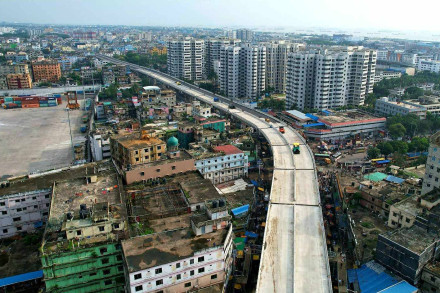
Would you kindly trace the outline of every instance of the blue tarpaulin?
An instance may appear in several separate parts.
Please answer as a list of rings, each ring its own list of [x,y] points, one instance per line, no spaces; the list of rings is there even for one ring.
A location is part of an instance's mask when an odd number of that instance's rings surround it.
[[[258,187],[259,185],[257,181],[251,180],[251,182],[254,186]]]
[[[308,124],[304,124],[303,126],[304,128],[311,127],[322,126],[326,125],[324,123],[320,122],[317,123]]]
[[[319,119],[320,118],[312,114],[308,113],[305,114],[305,115],[315,121],[318,121]]]
[[[245,236],[246,236],[250,238],[257,238],[258,236],[259,235],[253,232],[247,231],[245,232]]]
[[[390,175],[385,179],[385,180],[389,182],[397,183],[398,184],[402,184],[405,180],[401,178]]]
[[[411,158],[418,157],[422,155],[427,156],[428,154],[428,152],[413,152],[411,153],[407,153],[406,155]]]
[[[327,115],[327,116],[332,114],[333,113],[327,110],[322,110],[322,113],[326,115]]]
[[[43,272],[41,269],[40,271],[36,271],[28,273],[13,276],[0,279],[0,287],[2,287],[19,283],[37,279],[39,278],[43,278]]]
[[[248,212],[249,208],[249,204],[242,206],[231,210],[231,211],[235,217],[236,216],[241,215]]]
[[[385,164],[390,163],[390,160],[379,160],[381,161],[376,161],[376,164]]]

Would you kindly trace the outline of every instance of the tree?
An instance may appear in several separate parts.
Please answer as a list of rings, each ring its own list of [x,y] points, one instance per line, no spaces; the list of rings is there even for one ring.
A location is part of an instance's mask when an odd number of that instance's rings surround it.
[[[378,148],[374,147],[373,148],[369,148],[367,152],[367,154],[370,159],[374,159],[379,157],[381,152],[380,151]]]
[[[418,87],[414,86],[410,87],[408,87],[405,91],[404,98],[411,99],[416,99],[424,94],[424,90]]]
[[[64,76],[63,76],[59,79],[59,83],[63,85],[65,85],[67,81],[67,78]]]
[[[408,151],[409,146],[407,145],[409,144],[404,141],[401,141],[398,140],[390,142],[395,152],[402,154],[406,154]]]
[[[404,136],[406,132],[406,128],[400,123],[395,123],[397,124],[394,124],[389,127],[389,131],[390,135],[394,138],[396,138]]]
[[[414,137],[409,145],[409,151],[421,152],[426,151],[428,150],[429,146],[429,142],[428,138],[422,137]]]
[[[394,149],[391,143],[389,142],[382,142],[378,144],[377,147],[381,152],[383,155],[387,156],[393,153],[394,151]]]

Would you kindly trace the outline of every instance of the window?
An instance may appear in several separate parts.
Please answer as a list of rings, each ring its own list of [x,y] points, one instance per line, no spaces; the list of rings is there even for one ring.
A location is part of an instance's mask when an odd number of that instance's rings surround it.
[[[176,166],[172,166],[172,170],[175,170],[176,168]]]
[[[190,272],[190,276],[193,276],[194,274],[194,270],[191,270]]]
[[[177,280],[180,280],[181,278],[181,274],[178,274],[176,277]]]
[[[6,215],[7,213],[7,211],[2,211],[2,215]]]
[[[162,268],[158,268],[155,270],[155,274],[158,274],[162,273]]]
[[[205,272],[205,268],[199,268],[198,271],[198,273],[202,273]]]
[[[135,274],[134,277],[135,280],[141,279],[141,273],[137,274]]]
[[[81,230],[77,230],[76,232],[77,236],[81,235],[82,234]]]
[[[27,199],[24,198],[22,198],[21,201],[23,202]]]
[[[98,274],[95,272],[93,272],[88,275],[90,276],[96,276]]]
[[[213,274],[215,275],[211,275],[211,280],[217,279],[217,274]]]
[[[143,176],[146,174],[144,172],[140,172],[140,175]]]
[[[49,194],[47,194],[46,193],[45,198],[49,198]]]
[[[143,286],[141,285],[137,286],[136,285],[135,290],[136,292],[141,291],[143,290]]]
[[[105,248],[100,248],[100,253],[103,254],[107,252],[107,248],[103,247]]]
[[[107,280],[103,283],[107,286],[112,284],[112,280]]]
[[[42,215],[44,216],[48,216],[48,212],[43,212]]]
[[[19,203],[21,201],[18,199],[14,201],[17,203]]]
[[[203,262],[204,260],[204,256],[200,256],[202,257],[198,257],[198,262]]]
[[[139,160],[139,158],[136,158],[136,162],[140,161]]]
[[[0,206],[5,206],[5,202],[0,202]]]
[[[181,264],[180,263],[176,263],[176,268],[180,268]]]
[[[116,257],[118,261],[121,261],[122,259],[122,255],[117,255],[117,257]]]
[[[157,146],[157,150],[161,150],[161,146]]]
[[[117,223],[113,225],[114,229],[119,229],[119,223],[118,225]]]
[[[17,229],[17,231],[21,231],[22,229],[22,227],[18,226]]]
[[[35,210],[36,209],[38,208],[38,205],[35,205],[33,206]]]
[[[107,269],[103,271],[103,275],[106,275],[110,274],[110,269]]]
[[[108,264],[109,263],[109,259],[107,258],[105,258],[101,260],[102,264]]]
[[[17,217],[13,218],[13,221],[16,222],[21,220],[21,217]]]
[[[160,172],[160,169],[155,170],[158,172]]]
[[[163,284],[163,280],[161,279],[156,281],[156,286],[162,285]]]
[[[118,271],[122,272],[123,270],[123,266],[118,266]]]
[[[185,283],[184,286],[186,288],[191,287],[191,282],[187,282],[189,283]]]
[[[435,282],[436,280],[437,279],[433,276],[430,277],[430,278],[432,282]]]
[[[3,229],[3,233],[5,234],[8,233],[8,229]]]
[[[100,232],[102,232],[106,229],[105,228],[104,226],[100,226],[98,227]]]

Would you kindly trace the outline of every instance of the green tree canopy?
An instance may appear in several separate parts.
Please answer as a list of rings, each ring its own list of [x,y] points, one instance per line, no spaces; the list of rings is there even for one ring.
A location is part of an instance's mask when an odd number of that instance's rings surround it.
[[[379,157],[381,153],[379,149],[376,147],[372,147],[374,148],[369,148],[367,152],[367,154],[370,159],[374,159]]]
[[[401,123],[397,123],[392,125],[391,125],[388,130],[389,130],[390,134],[393,138],[396,138],[404,136],[406,133],[406,129]]]

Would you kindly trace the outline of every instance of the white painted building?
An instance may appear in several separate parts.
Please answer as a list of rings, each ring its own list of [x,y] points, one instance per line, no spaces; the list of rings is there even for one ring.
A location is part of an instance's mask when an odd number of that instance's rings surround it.
[[[212,110],[210,106],[208,105],[201,104],[199,101],[193,101],[192,106],[191,112],[192,116],[195,116],[207,118],[211,117],[212,113]]]
[[[402,116],[410,114],[414,114],[420,117],[420,119],[426,119],[426,109],[424,106],[406,101],[400,101],[386,97],[382,97],[376,101],[375,108],[375,113],[381,115],[387,116],[402,115]]]
[[[231,98],[245,98],[252,99],[258,97],[265,88],[267,83],[265,83],[266,77],[265,71],[266,69],[266,48],[263,46],[253,46],[249,44],[242,44],[239,46],[225,46],[221,48],[220,56],[219,81],[221,91],[227,96]]]
[[[229,270],[232,259],[232,246],[233,235],[231,225],[228,230],[222,229],[215,232],[194,237],[187,237],[191,233],[191,229],[183,229],[132,238],[122,242],[123,253],[125,258],[127,287],[127,292],[186,292],[209,287],[218,284],[224,283]],[[203,243],[198,245],[195,243]]]
[[[418,71],[428,71],[438,73],[440,72],[440,61],[434,60],[430,60],[422,59],[424,60],[419,60],[417,68]]]
[[[204,79],[206,74],[205,69],[205,42],[202,40],[197,40],[189,37],[167,41],[167,59],[168,73],[173,76],[178,78],[192,80],[200,80]]]
[[[286,102],[288,109],[294,105],[300,109],[309,108],[324,109],[335,108],[347,105],[363,105],[365,97],[367,94],[372,92],[374,82],[376,59],[376,51],[359,47],[337,48],[339,47],[330,50],[290,53],[288,58],[286,90]]]
[[[384,79],[399,78],[403,75],[402,74],[401,72],[393,71],[376,71],[374,81],[374,83],[377,83],[383,80]]]
[[[229,145],[220,146],[214,147],[214,151],[220,154],[213,153],[201,154],[199,152],[191,153],[195,160],[195,166],[205,179],[209,179],[215,184],[225,182],[248,176],[248,158],[246,154],[235,146]]]
[[[91,146],[91,150],[93,161],[99,161],[104,159],[111,158],[110,142],[110,138],[108,137],[104,137],[100,134],[93,134],[89,136]]]
[[[266,86],[273,88],[275,92],[280,93],[284,93],[286,86],[287,63],[288,53],[292,53],[298,50],[303,44],[294,43],[290,43],[282,41],[277,42],[273,42],[266,45]]]
[[[218,38],[216,39],[211,39],[206,42],[206,70],[209,71],[214,71],[215,73],[215,63],[219,61],[220,61],[220,55],[221,47],[224,46],[233,46],[237,45],[242,41],[237,39],[222,38]]]
[[[5,238],[13,236],[21,232],[32,232],[46,223],[50,206],[50,201],[51,189],[42,189],[33,191],[7,195],[0,197],[0,238]]]

